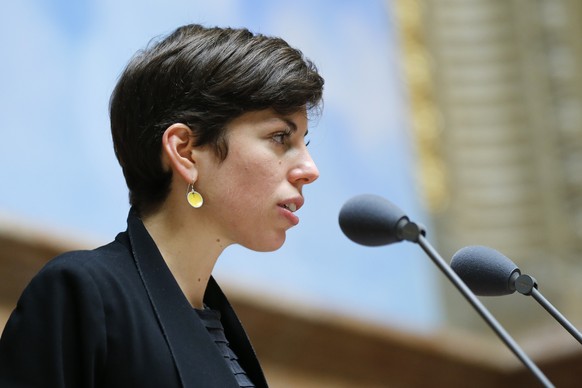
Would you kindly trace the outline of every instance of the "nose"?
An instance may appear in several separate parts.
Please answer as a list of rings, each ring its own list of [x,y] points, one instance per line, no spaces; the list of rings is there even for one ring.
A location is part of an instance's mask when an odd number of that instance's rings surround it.
[[[320,174],[318,169],[309,152],[305,149],[300,155],[297,163],[291,170],[289,174],[289,180],[293,183],[309,184],[313,182],[318,178]]]

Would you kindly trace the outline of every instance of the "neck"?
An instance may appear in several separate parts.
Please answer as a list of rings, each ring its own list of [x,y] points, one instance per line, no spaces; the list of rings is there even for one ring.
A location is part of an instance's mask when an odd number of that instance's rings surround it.
[[[202,209],[192,209],[188,207],[177,209],[172,209],[163,206],[160,210],[155,213],[144,218],[143,223],[155,242],[160,252],[182,291],[193,307],[202,309],[204,294],[215,263],[226,246],[217,235],[211,232],[204,224],[202,218],[192,213]]]

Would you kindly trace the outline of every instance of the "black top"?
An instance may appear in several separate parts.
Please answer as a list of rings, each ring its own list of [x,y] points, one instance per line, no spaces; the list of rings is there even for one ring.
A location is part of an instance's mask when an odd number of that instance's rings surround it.
[[[207,329],[211,337],[218,347],[226,362],[229,366],[238,383],[241,388],[253,388],[255,387],[247,375],[244,369],[239,365],[238,358],[235,353],[231,348],[224,332],[224,329],[220,320],[220,312],[209,308],[202,309],[194,309]]]

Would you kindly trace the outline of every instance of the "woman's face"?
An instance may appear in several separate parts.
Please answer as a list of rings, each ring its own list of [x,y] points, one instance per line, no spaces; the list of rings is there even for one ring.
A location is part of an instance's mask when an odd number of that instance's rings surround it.
[[[204,211],[206,220],[213,225],[220,238],[224,238],[226,244],[237,243],[256,251],[270,251],[278,249],[283,244],[287,229],[298,224],[299,219],[295,213],[303,204],[302,188],[318,178],[319,172],[308,151],[305,141],[308,123],[305,109],[285,117],[270,110],[264,110],[244,114],[231,122],[227,128],[229,149],[227,158],[222,162],[209,154],[198,163],[198,179],[195,187],[204,197],[205,201],[203,207],[199,209]]]

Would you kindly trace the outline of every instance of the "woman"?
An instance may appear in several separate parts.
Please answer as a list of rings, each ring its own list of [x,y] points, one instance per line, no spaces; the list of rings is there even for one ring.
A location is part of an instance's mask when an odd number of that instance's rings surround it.
[[[295,213],[303,204],[302,188],[320,175],[306,147],[308,113],[320,108],[323,80],[312,63],[281,39],[252,34],[244,29],[207,28],[197,25],[187,25],[135,55],[121,76],[110,100],[111,127],[115,150],[128,186],[131,206],[127,229],[107,245],[92,251],[69,252],[51,260],[27,286],[0,339],[0,386],[79,387],[213,387],[267,386],[254,352],[232,308],[210,274],[223,249],[235,243],[257,251],[274,251],[284,243],[286,230],[299,223]]]

